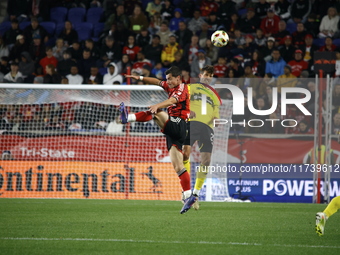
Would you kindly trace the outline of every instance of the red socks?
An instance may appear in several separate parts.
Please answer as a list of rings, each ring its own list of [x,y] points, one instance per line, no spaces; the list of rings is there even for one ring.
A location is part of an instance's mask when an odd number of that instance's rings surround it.
[[[143,111],[141,112],[135,113],[137,123],[138,122],[146,122],[152,120],[153,117],[151,112],[149,111]]]
[[[181,174],[178,176],[180,180],[180,183],[182,187],[183,192],[184,191],[186,191],[191,189],[190,182],[190,176],[188,172],[184,169],[185,171]]]

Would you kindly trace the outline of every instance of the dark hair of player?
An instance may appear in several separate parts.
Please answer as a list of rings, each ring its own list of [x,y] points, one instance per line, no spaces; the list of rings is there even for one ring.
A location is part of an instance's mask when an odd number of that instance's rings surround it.
[[[182,72],[180,68],[176,66],[174,66],[170,67],[168,70],[167,69],[165,73],[166,75],[170,74],[174,77],[178,77],[178,76],[182,77]]]
[[[201,70],[202,75],[205,71],[207,74],[213,75],[211,74],[214,74],[214,67],[212,65],[208,65],[206,66],[201,69]]]

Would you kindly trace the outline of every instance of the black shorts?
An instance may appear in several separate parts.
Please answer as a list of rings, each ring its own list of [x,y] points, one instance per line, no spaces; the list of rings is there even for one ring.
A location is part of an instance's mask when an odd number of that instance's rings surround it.
[[[167,149],[170,150],[172,146],[175,146],[178,150],[182,152],[182,147],[186,137],[187,130],[186,121],[179,117],[174,117],[170,116],[168,120],[165,124],[165,126],[163,130],[162,131],[166,136],[167,145]]]
[[[212,152],[213,144],[214,132],[212,128],[211,128],[207,125],[198,121],[189,121],[187,124],[187,128],[188,130],[184,145],[188,145],[193,146],[193,145],[197,140],[198,142],[198,146],[200,150],[200,152]]]

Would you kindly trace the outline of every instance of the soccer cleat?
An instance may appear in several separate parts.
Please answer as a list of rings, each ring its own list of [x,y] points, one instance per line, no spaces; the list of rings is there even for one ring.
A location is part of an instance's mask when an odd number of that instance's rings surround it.
[[[326,214],[322,212],[318,212],[316,215],[316,223],[315,228],[316,232],[319,236],[323,236],[324,234],[324,229],[327,218]]]
[[[128,112],[123,102],[122,102],[119,107],[120,115],[119,120],[120,118],[120,123],[124,124],[128,123]]]
[[[192,206],[195,210],[199,210],[199,200],[197,196],[197,199]]]
[[[193,195],[184,200],[184,204],[180,212],[182,214],[186,213],[192,206],[196,201],[197,201],[198,197]]]

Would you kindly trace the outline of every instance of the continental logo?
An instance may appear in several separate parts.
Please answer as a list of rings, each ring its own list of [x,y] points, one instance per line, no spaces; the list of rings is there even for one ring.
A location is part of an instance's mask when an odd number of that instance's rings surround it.
[[[150,199],[177,200],[181,190],[177,177],[173,171],[170,163],[132,163],[128,165],[123,163],[83,162],[76,162],[22,161],[2,161],[0,164],[0,197],[37,198],[83,198],[106,199]]]
[[[314,63],[315,64],[330,64],[334,65],[336,64],[336,60],[321,59],[317,59],[319,60],[315,60]]]

